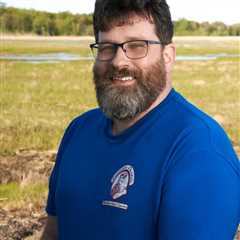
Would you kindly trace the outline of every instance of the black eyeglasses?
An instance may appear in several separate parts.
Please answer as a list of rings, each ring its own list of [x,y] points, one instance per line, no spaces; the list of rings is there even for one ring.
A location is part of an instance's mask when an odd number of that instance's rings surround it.
[[[109,61],[113,59],[118,49],[118,47],[121,47],[126,56],[130,59],[138,59],[146,57],[148,53],[148,46],[151,44],[161,44],[161,42],[152,40],[130,40],[132,41],[127,41],[119,44],[117,43],[109,43],[107,42],[90,44],[90,47],[92,51],[94,58],[100,61]]]

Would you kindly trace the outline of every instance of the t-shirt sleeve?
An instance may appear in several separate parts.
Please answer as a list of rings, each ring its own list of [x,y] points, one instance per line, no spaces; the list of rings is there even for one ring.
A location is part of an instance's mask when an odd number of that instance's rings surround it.
[[[230,162],[218,153],[205,150],[207,151],[197,151],[189,153],[180,159],[176,159],[175,163],[169,169],[166,175],[163,187],[159,211],[158,226],[158,240],[173,240],[177,239],[192,240],[211,240],[215,239],[222,240],[229,240],[233,239],[240,219],[240,181],[239,172],[231,166]]]
[[[56,216],[57,214],[55,203],[55,195],[56,191],[57,183],[59,168],[61,161],[62,156],[71,137],[76,127],[77,118],[70,123],[65,132],[60,144],[57,155],[56,159],[55,164],[51,173],[49,180],[49,189],[47,201],[46,210],[47,214],[48,214],[52,216]]]

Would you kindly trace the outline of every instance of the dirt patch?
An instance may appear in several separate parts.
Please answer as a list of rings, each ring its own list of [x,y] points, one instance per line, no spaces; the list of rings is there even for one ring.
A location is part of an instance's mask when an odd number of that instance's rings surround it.
[[[34,236],[34,235],[38,234],[39,237],[39,233],[45,224],[46,220],[46,215],[44,214],[36,214],[30,213],[24,210],[10,211],[12,212],[6,211],[0,208],[0,239],[3,240],[20,240],[25,239],[30,236]]]
[[[33,150],[29,151],[30,150],[18,150],[14,156],[0,156],[0,184],[4,184],[12,182],[21,182],[21,184],[27,183],[29,181],[37,181],[49,178],[49,176],[55,160],[56,155],[56,151],[47,151],[41,152]]]
[[[35,182],[44,181],[48,181],[48,179],[56,157],[56,151],[47,151],[41,152],[33,150],[23,150],[23,149],[16,152],[15,156],[0,156],[0,182],[1,184],[13,182],[18,182],[22,185]],[[45,223],[46,219],[46,214],[44,210],[44,206],[27,206],[23,209],[14,209],[0,208],[0,239],[3,240],[23,240],[21,239],[35,240],[40,238],[40,233]]]

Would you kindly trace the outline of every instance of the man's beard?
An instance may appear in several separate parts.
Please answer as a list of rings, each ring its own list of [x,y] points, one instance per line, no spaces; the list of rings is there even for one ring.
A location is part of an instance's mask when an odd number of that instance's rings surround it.
[[[166,85],[166,74],[164,62],[163,62],[162,57],[158,62],[149,66],[146,70],[136,67],[133,69],[126,68],[119,70],[114,67],[115,66],[109,65],[108,71],[102,73],[99,65],[97,68],[95,64],[93,71],[95,87],[97,99],[99,106],[105,114],[105,115],[111,119],[119,119],[117,120],[131,119],[140,113],[148,109],[153,103],[164,89]],[[125,76],[130,76],[134,78],[135,82],[128,86],[122,86],[117,84],[113,82],[114,77],[123,77]]]

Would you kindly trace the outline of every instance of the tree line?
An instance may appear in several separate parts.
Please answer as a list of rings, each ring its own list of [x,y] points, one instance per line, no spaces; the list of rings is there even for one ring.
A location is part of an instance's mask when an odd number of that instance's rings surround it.
[[[5,7],[4,3],[0,2],[0,29],[1,33],[18,34],[34,34],[46,36],[71,35],[80,36],[93,35],[92,23],[92,14],[73,14],[69,12],[51,13],[42,11],[30,10],[9,7]],[[174,22],[175,30],[175,35],[182,36],[221,36],[240,36],[240,23],[232,25],[227,25],[221,22],[215,22],[211,23],[207,22],[199,23],[194,21],[190,21],[186,19],[181,19]]]

